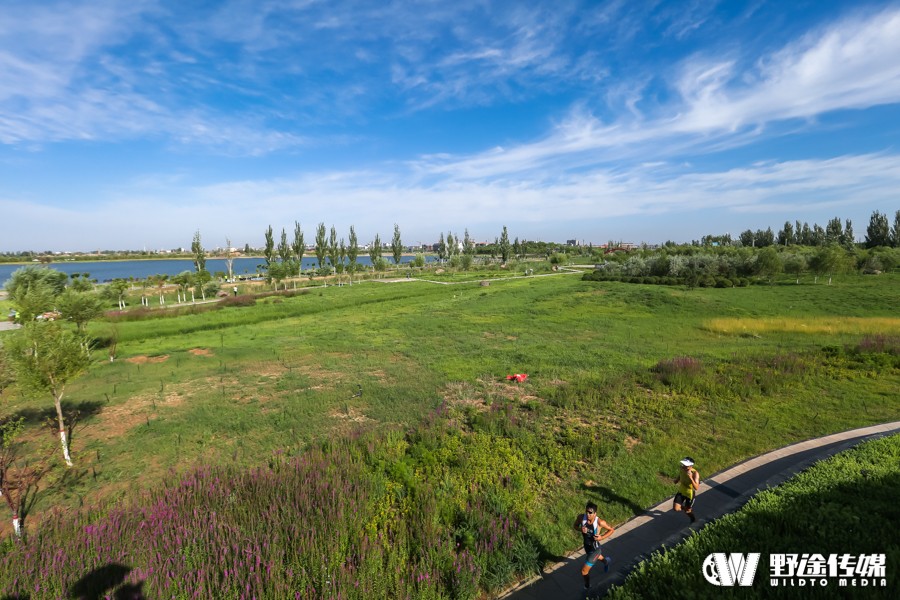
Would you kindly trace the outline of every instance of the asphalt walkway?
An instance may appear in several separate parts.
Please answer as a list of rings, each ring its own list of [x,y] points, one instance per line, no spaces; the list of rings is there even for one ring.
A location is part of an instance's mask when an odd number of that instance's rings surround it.
[[[695,504],[698,521],[692,526],[684,514],[672,511],[670,498],[617,528],[613,536],[603,543],[604,554],[613,558],[610,573],[604,574],[600,562],[591,570],[592,587],[589,596],[593,598],[602,597],[611,586],[622,583],[629,572],[640,562],[664,545],[672,546],[706,523],[738,509],[759,491],[776,486],[815,463],[867,440],[900,432],[900,421],[835,434],[798,443],[755,457],[708,477],[701,473],[702,480]],[[578,550],[559,563],[548,568],[540,575],[519,583],[498,597],[510,600],[549,600],[584,597],[581,570],[585,551]],[[581,507],[573,507],[573,518]]]

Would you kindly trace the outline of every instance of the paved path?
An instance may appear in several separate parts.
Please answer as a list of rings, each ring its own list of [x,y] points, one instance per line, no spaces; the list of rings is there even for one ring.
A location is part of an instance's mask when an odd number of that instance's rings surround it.
[[[604,554],[612,557],[611,571],[605,576],[599,563],[592,570],[591,598],[601,597],[613,584],[620,584],[634,567],[663,545],[672,546],[703,524],[741,508],[756,492],[779,484],[818,461],[836,454],[865,440],[900,432],[900,421],[848,431],[802,442],[745,461],[703,480],[696,501],[697,523],[691,527],[684,514],[672,512],[670,498],[617,528],[615,534],[603,544]],[[551,600],[559,598],[576,599],[583,596],[583,582],[580,574],[584,553],[582,549],[567,556],[565,561],[549,567],[540,575],[520,583],[498,597],[510,600]],[[572,507],[576,514],[580,507]]]

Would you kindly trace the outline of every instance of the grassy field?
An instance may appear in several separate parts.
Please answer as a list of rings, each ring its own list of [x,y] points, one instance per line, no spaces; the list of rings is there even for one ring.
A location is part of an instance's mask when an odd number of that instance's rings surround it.
[[[900,436],[896,435],[867,443],[817,464],[777,488],[757,494],[741,511],[721,518],[675,547],[658,553],[640,565],[622,586],[613,589],[607,597],[613,600],[637,599],[651,597],[712,599],[721,598],[723,593],[735,598],[869,598],[897,597],[900,550],[896,534],[896,524],[900,518],[896,500],[900,487]],[[821,587],[821,578],[814,578],[819,586],[795,587],[772,586],[769,554],[839,555],[886,554],[885,570],[887,587],[881,587],[881,578],[854,577],[867,580],[868,587],[840,587],[839,579],[827,578],[827,586]],[[711,585],[703,578],[701,566],[708,555],[715,552],[760,552],[761,556],[754,585],[747,588],[724,588]]]
[[[900,418],[900,346],[896,308],[900,294],[900,276],[849,277],[832,285],[781,285],[702,289],[582,281],[577,273],[535,277],[440,285],[415,280],[317,289],[291,297],[268,297],[249,305],[168,318],[94,323],[90,332],[105,344],[115,338],[115,361],[108,361],[109,348],[97,347],[93,366],[67,392],[68,412],[79,414],[72,442],[76,468],[67,470],[56,461],[25,521],[32,532],[52,508],[65,510],[139,496],[157,485],[176,481],[198,464],[233,469],[268,466],[276,456],[301,457],[324,441],[353,440],[366,430],[380,484],[398,490],[387,505],[399,511],[396,497],[415,497],[427,488],[437,497],[438,526],[449,541],[478,543],[482,525],[469,522],[467,503],[489,502],[485,514],[514,513],[520,526],[510,540],[521,545],[497,572],[478,571],[477,587],[498,588],[513,574],[570,550],[569,521],[588,496],[605,504],[610,519],[622,521],[669,494],[668,472],[679,455],[701,456],[708,472],[716,471],[747,457],[801,439]],[[52,411],[50,399],[22,397],[10,388],[2,398],[5,413],[25,416],[34,445],[53,435],[42,425]],[[504,380],[511,373],[528,373],[528,381],[517,385]],[[385,498],[377,493],[366,508],[378,512]],[[796,323],[844,323],[842,326],[803,328]]]

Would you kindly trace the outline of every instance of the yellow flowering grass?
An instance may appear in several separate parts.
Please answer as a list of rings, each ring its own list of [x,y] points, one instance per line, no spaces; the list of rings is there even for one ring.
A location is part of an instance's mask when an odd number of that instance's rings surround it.
[[[735,335],[756,335],[777,332],[823,334],[877,334],[896,335],[900,334],[900,318],[886,317],[799,317],[719,318],[706,321],[702,327],[710,332]]]

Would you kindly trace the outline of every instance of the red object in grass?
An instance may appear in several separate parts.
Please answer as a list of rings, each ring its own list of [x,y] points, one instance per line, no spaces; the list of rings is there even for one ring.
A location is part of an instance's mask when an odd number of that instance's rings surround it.
[[[514,380],[518,382],[522,382],[526,380],[528,377],[528,375],[523,373],[518,373],[511,375],[507,375],[506,379],[509,380]]]

